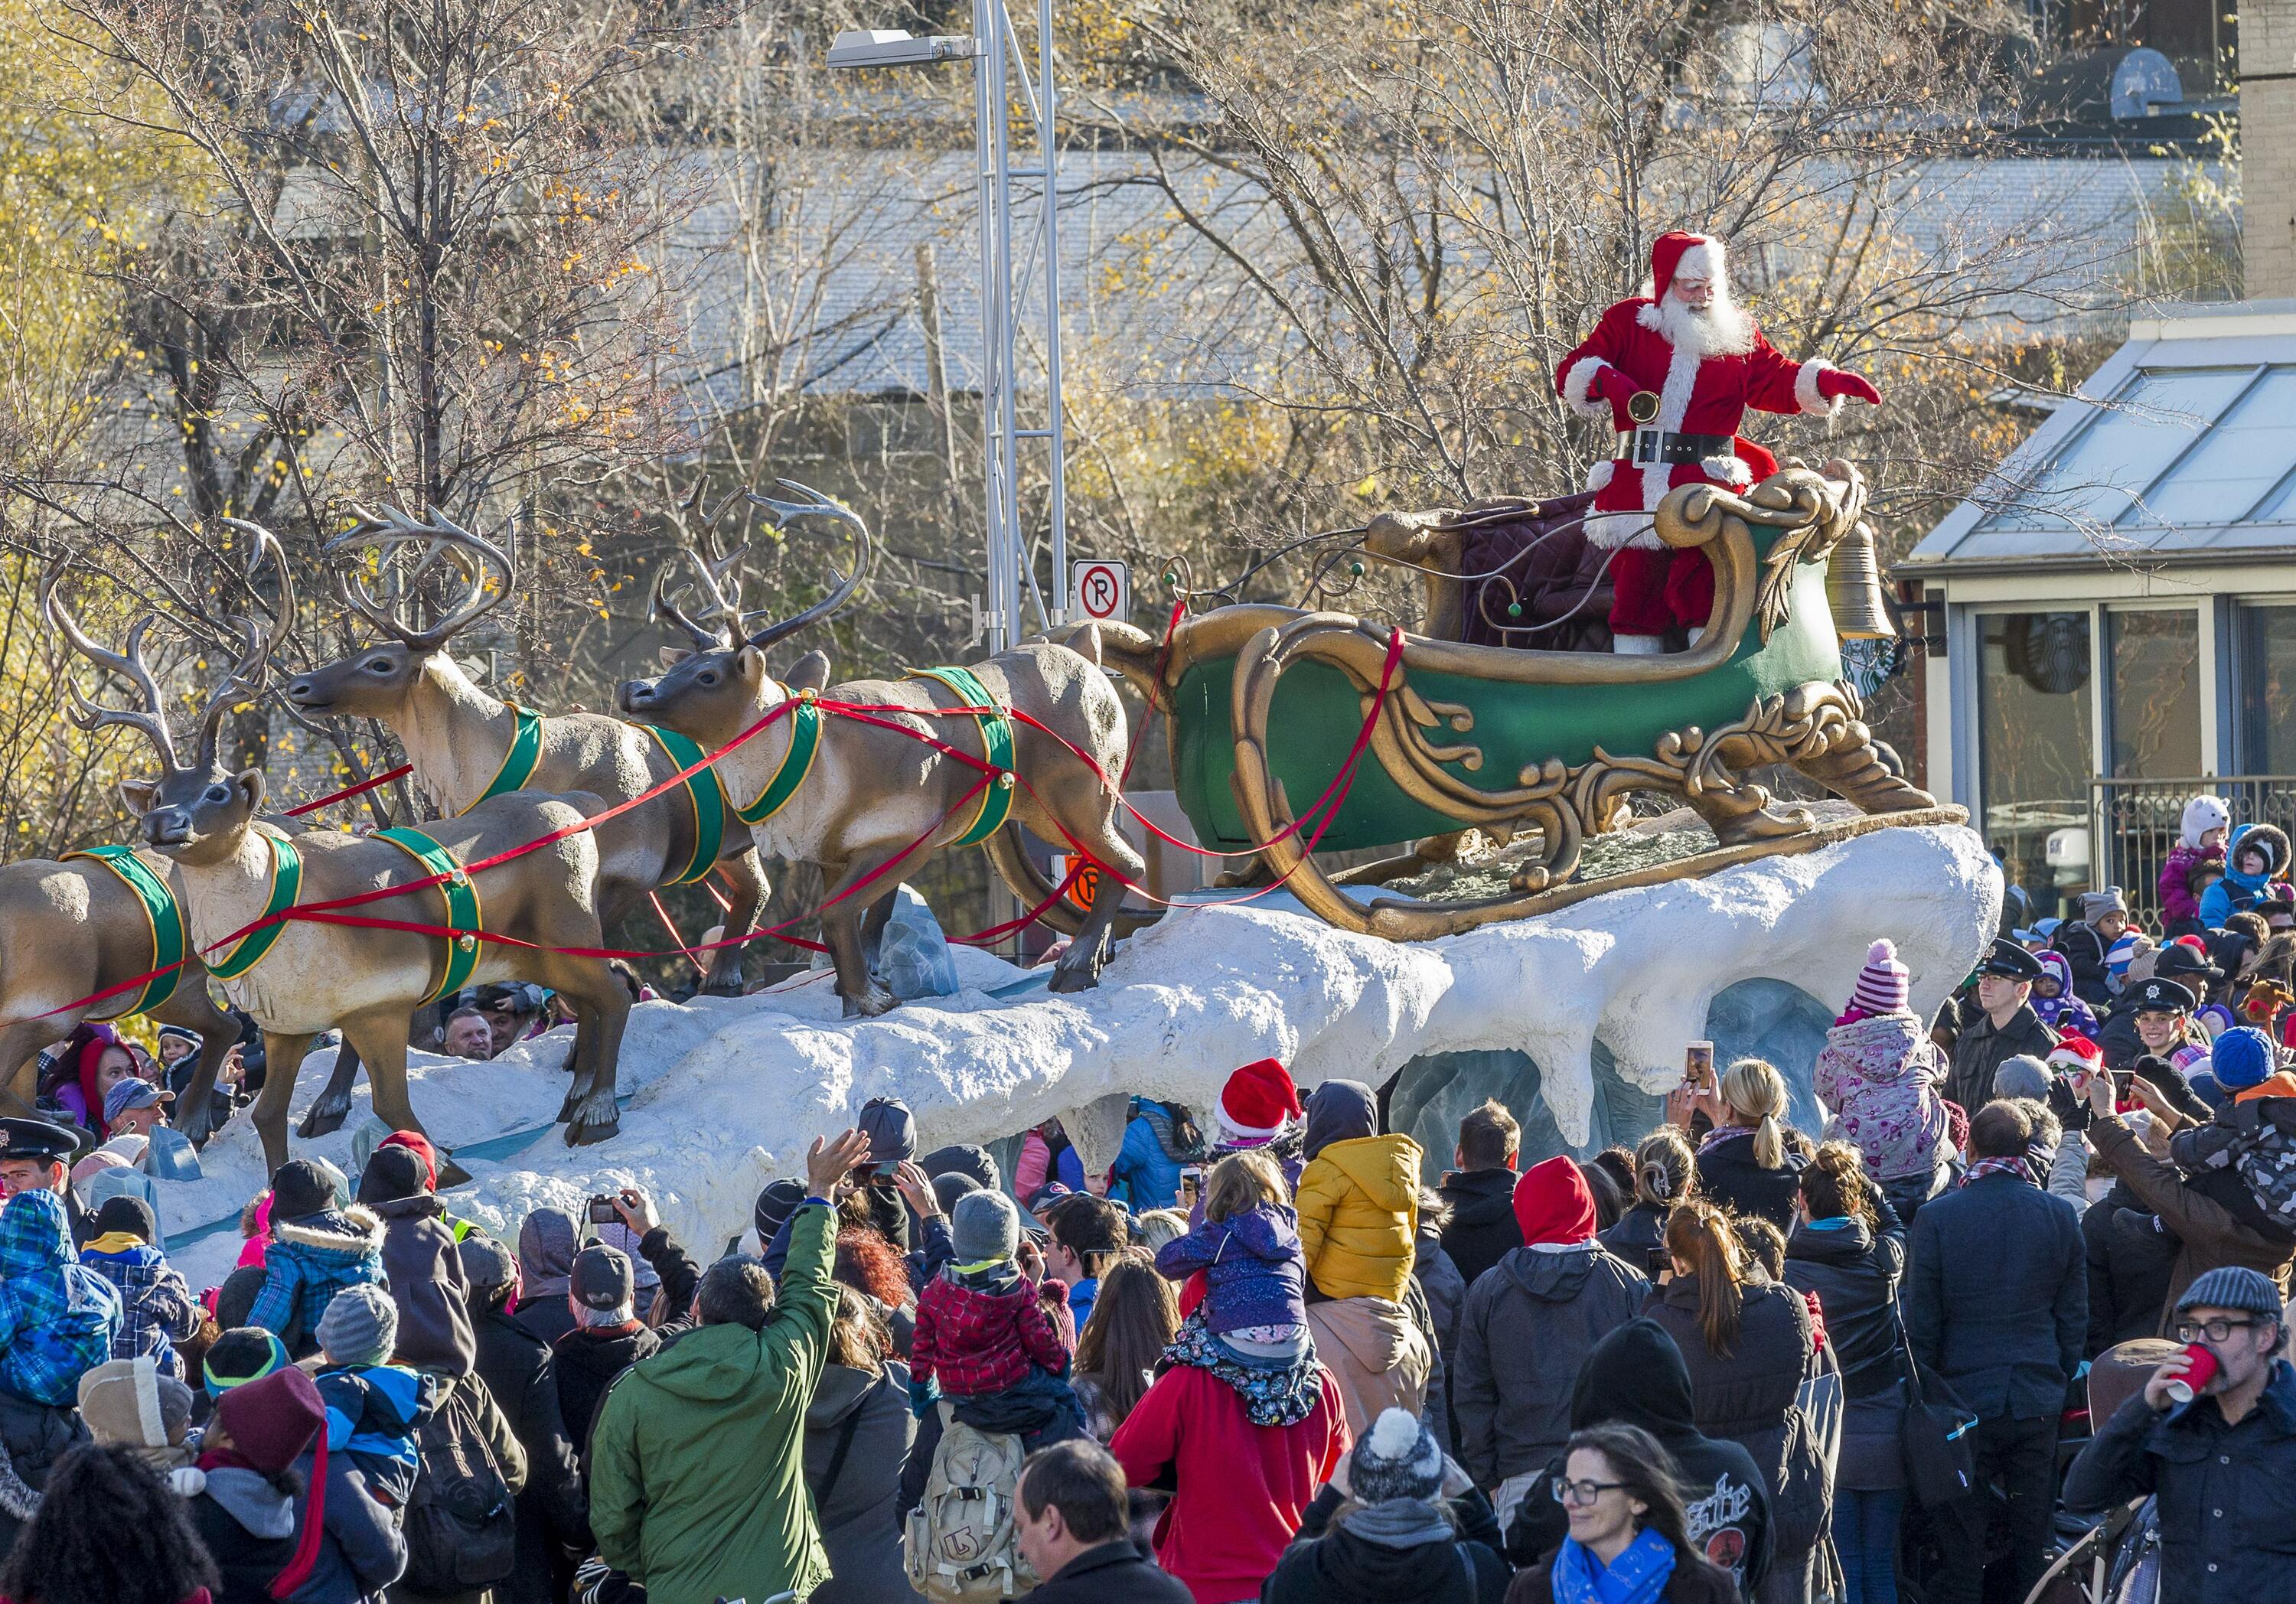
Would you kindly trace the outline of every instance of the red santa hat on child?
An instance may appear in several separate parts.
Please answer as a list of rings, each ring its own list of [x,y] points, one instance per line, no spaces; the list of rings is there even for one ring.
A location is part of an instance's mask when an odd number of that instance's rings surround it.
[[[2077,1033],[2068,1033],[2061,1036],[2057,1045],[2049,1052],[2046,1062],[2054,1068],[2093,1073],[2103,1067],[2102,1049],[2097,1043]]]
[[[1654,241],[1651,251],[1651,297],[1661,302],[1677,274],[1706,279],[1720,286],[1726,284],[1726,246],[1720,238],[1680,231],[1669,231]]]
[[[1222,1089],[1216,1111],[1218,1125],[1231,1137],[1245,1141],[1262,1141],[1278,1134],[1289,1119],[1302,1117],[1303,1110],[1294,1082],[1280,1062],[1271,1057],[1250,1063],[1234,1071]]]

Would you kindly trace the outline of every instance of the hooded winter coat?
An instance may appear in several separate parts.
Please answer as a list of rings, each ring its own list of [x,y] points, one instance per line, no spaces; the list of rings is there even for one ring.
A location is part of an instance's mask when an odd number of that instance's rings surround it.
[[[80,1376],[109,1360],[123,1316],[119,1297],[110,1281],[75,1260],[62,1199],[53,1192],[39,1189],[15,1194],[0,1211],[0,1387],[31,1404],[75,1408]]]
[[[1714,1564],[1731,1574],[1747,1599],[1768,1571],[1772,1544],[1769,1497],[1762,1473],[1743,1444],[1703,1434],[1695,1427],[1691,1377],[1678,1346],[1657,1322],[1637,1316],[1596,1343],[1580,1367],[1570,1396],[1569,1427],[1573,1431],[1609,1422],[1633,1425],[1651,1433],[1676,1461],[1685,1496],[1689,1539]],[[1522,1503],[1508,1535],[1508,1557],[1520,1567],[1539,1563],[1553,1554],[1569,1531],[1564,1510],[1550,1497],[1532,1497]],[[1552,1473],[1562,1474],[1565,1457],[1558,1451],[1550,1462]]]
[[[205,1489],[188,1502],[191,1523],[221,1573],[221,1588],[215,1592],[215,1604],[274,1604],[269,1584],[294,1557],[297,1524],[296,1500],[278,1488],[270,1478],[250,1469],[221,1466],[205,1470]]]
[[[2071,965],[2062,952],[2046,951],[2035,955],[2046,972],[2056,981],[2060,994],[2052,999],[2040,996],[2038,982],[2028,1002],[2044,1025],[2061,1035],[2073,1033],[2095,1040],[2098,1029],[2098,1016],[2089,1003],[2082,999],[2075,990]]]
[[[330,1454],[327,1460],[322,1534],[310,1575],[286,1604],[375,1604],[405,1571],[409,1554],[395,1514],[371,1497],[362,1476],[346,1454]],[[312,1500],[305,1497],[295,1503],[295,1542],[299,1545]],[[307,1453],[298,1461],[294,1469],[308,1487],[316,1468],[316,1454]]]
[[[1789,1125],[1784,1128],[1783,1162],[1775,1168],[1762,1166],[1754,1155],[1755,1135],[1751,1131],[1731,1134],[1708,1147],[1702,1142],[1696,1159],[1700,1192],[1718,1206],[1767,1219],[1784,1232],[1791,1230],[1800,1191],[1800,1176],[1808,1165],[1808,1141]]]
[[[1377,1542],[1349,1527],[1344,1518],[1322,1535],[1292,1544],[1263,1587],[1260,1604],[1496,1604],[1504,1597],[1508,1574],[1505,1562],[1485,1544],[1447,1536],[1398,1547]],[[1423,1504],[1430,1526],[1443,1522],[1439,1505]]]
[[[2229,826],[2229,810],[2223,798],[2202,794],[2190,798],[2183,810],[2178,840],[2167,855],[2156,883],[2161,916],[2173,936],[2177,932],[2172,928],[2181,922],[2200,923],[2199,903],[2189,884],[2192,869],[2205,858],[2222,862],[2224,850],[2221,846],[2202,848],[2200,839],[2209,831]]]
[[[2225,876],[2206,890],[2199,900],[2199,916],[2207,928],[2223,928],[2230,913],[2250,910],[2262,896],[2270,881],[2286,873],[2291,857],[2288,836],[2273,825],[2250,823],[2234,827],[2227,839]],[[2243,872],[2240,863],[2244,844],[2251,848],[2261,846],[2272,860],[2262,873]]]
[[[805,1414],[804,1477],[818,1518],[832,1577],[812,1593],[808,1604],[885,1604],[909,1597],[900,1528],[898,1484],[917,1425],[908,1407],[908,1371],[892,1361],[878,1375],[837,1364],[826,1364]]]
[[[1519,1176],[1511,1166],[1452,1172],[1446,1174],[1439,1191],[1452,1212],[1441,1232],[1441,1244],[1471,1289],[1482,1273],[1522,1243],[1522,1233],[1513,1209],[1513,1191]]]
[[[183,1379],[183,1363],[173,1345],[193,1337],[201,1328],[202,1311],[180,1274],[169,1266],[162,1251],[125,1232],[94,1239],[80,1250],[80,1263],[112,1284],[121,1299],[123,1319],[112,1346],[112,1358],[153,1357],[163,1373]]]
[[[445,1207],[434,1194],[425,1192],[373,1205],[385,1229],[382,1256],[387,1281],[399,1320],[396,1357],[410,1366],[438,1370],[457,1377],[470,1375],[475,1362],[475,1346],[468,1315],[468,1284],[453,1230],[444,1222]]]
[[[539,1207],[530,1211],[520,1227],[517,1248],[521,1272],[521,1294],[512,1312],[516,1319],[546,1344],[554,1344],[574,1327],[574,1318],[568,1302],[572,1263],[580,1249],[584,1229],[572,1214],[562,1209]]]
[[[349,1286],[383,1282],[383,1225],[372,1211],[356,1205],[340,1211],[331,1210],[286,1222],[272,1221],[273,1241],[264,1260],[265,1279],[248,1321],[281,1337],[292,1355],[300,1359],[316,1351],[317,1324],[335,1295]]]
[[[1817,1101],[1837,1119],[1842,1137],[1858,1147],[1868,1166],[1884,1183],[1930,1175],[1950,1150],[1948,1118],[1940,1090],[1950,1067],[1921,1020],[1910,1012],[1874,1014],[1829,1029],[1816,1062],[1813,1086]]]
[[[802,1473],[807,1409],[820,1382],[834,1303],[832,1210],[802,1205],[790,1221],[789,1250],[777,1299],[759,1330],[736,1323],[705,1324],[635,1368],[612,1388],[601,1409],[592,1444],[591,1520],[602,1558],[646,1589],[651,1604],[707,1604],[720,1597],[763,1600],[785,1591],[809,1597],[828,1577],[829,1567]]]
[[[1263,1203],[1246,1213],[1217,1222],[1203,1219],[1184,1236],[1166,1243],[1156,1254],[1155,1269],[1168,1279],[1182,1281],[1200,1271],[1205,1272],[1207,1292],[1202,1305],[1208,1329],[1216,1336],[1250,1326],[1301,1325],[1306,1321],[1301,1257],[1295,1211],[1283,1205]]]
[[[1175,1207],[1183,1167],[1203,1162],[1204,1148],[1200,1133],[1193,1143],[1182,1142],[1171,1107],[1143,1097],[1138,1101],[1138,1111],[1128,1125],[1120,1150],[1113,1166],[1110,1199],[1126,1203],[1135,1213]]]
[[[1594,1244],[1555,1249],[1522,1247],[1510,1252],[1471,1286],[1453,1356],[1452,1402],[1459,1429],[1457,1458],[1480,1486],[1491,1487],[1513,1476],[1537,1469],[1559,1453],[1570,1435],[1569,1404],[1581,1363],[1605,1336],[1636,1316],[1651,1288],[1641,1271]]]
[[[1398,1300],[1409,1278],[1416,1229],[1421,1150],[1412,1138],[1400,1133],[1338,1141],[1323,1149],[1302,1170],[1297,1194],[1302,1258],[1310,1279],[1327,1297],[1372,1297]]]
[[[587,1547],[586,1502],[578,1470],[577,1444],[570,1438],[562,1414],[556,1374],[550,1347],[511,1315],[498,1309],[486,1309],[472,1315],[476,1374],[483,1380],[528,1458],[528,1482],[515,1500],[518,1567],[502,1592],[508,1604],[546,1604],[554,1597],[552,1578],[562,1544]]]
[[[1783,1562],[1795,1563],[1813,1548],[1830,1520],[1830,1488],[1808,1425],[1797,1407],[1800,1385],[1814,1370],[1815,1329],[1808,1306],[1798,1290],[1768,1282],[1745,1282],[1739,1338],[1727,1356],[1708,1346],[1698,1316],[1699,1276],[1690,1273],[1652,1290],[1642,1312],[1663,1325],[1680,1350],[1690,1376],[1698,1429],[1742,1444],[1762,1471],[1774,1519],[1774,1551]]]

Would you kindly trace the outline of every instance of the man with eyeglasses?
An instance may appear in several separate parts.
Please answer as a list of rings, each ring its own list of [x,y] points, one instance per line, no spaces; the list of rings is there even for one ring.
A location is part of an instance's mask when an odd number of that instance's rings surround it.
[[[2173,1330],[2187,1350],[2170,1356],[2087,1446],[2068,1472],[2062,1495],[2072,1511],[2095,1512],[2148,1494],[2157,1498],[2162,1557],[2160,1598],[2185,1604],[2290,1604],[2296,1600],[2296,1368],[2280,1354],[2288,1331],[2280,1289],[2269,1277],[2244,1266],[2225,1265],[2197,1276],[2177,1305]]]

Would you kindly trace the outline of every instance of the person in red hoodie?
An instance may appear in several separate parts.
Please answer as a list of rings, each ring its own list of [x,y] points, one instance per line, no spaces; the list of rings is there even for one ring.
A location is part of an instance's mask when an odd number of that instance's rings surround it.
[[[1156,1529],[1156,1558],[1164,1569],[1186,1584],[1196,1604],[1233,1604],[1255,1600],[1300,1526],[1305,1510],[1352,1447],[1339,1387],[1328,1371],[1316,1367],[1314,1394],[1288,1401],[1248,1393],[1242,1367],[1179,1363],[1158,1376],[1109,1444],[1133,1488],[1159,1485],[1168,1476],[1177,1492]],[[1254,1413],[1272,1422],[1256,1425]]]

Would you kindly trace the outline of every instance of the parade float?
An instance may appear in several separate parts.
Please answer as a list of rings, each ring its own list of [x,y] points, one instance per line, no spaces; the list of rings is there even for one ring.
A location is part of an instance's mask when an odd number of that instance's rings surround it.
[[[381,1130],[422,1128],[455,1158],[455,1211],[500,1228],[533,1206],[643,1183],[682,1235],[711,1248],[739,1233],[756,1191],[873,1095],[906,1100],[927,1144],[992,1142],[1059,1115],[1091,1171],[1111,1160],[1135,1095],[1207,1106],[1234,1065],[1273,1055],[1308,1086],[1335,1074],[1371,1083],[1439,1168],[1460,1113],[1495,1094],[1521,1116],[1533,1150],[1584,1151],[1647,1130],[1693,1038],[1778,1062],[1810,1128],[1809,1062],[1874,937],[1895,939],[1924,1011],[1965,978],[1997,925],[2001,880],[1964,814],[1910,784],[1861,719],[1841,639],[1889,633],[1857,470],[1777,462],[1728,430],[1746,406],[1817,412],[1879,396],[1857,374],[1780,356],[1727,305],[1719,242],[1669,234],[1652,257],[1660,299],[1703,296],[1679,335],[1647,297],[1620,304],[1558,370],[1563,399],[1617,424],[1620,453],[1577,495],[1386,515],[1316,546],[1296,607],[1184,587],[1160,634],[1093,622],[970,663],[840,683],[819,651],[778,664],[767,656],[864,594],[871,536],[854,512],[800,486],[736,495],[789,526],[827,520],[853,542],[815,606],[764,622],[741,602],[742,544],[718,537],[726,502],[682,508],[686,573],[657,582],[654,610],[692,642],[619,693],[623,719],[513,707],[481,689],[446,647],[512,584],[499,548],[438,516],[376,509],[324,547],[340,602],[379,641],[283,685],[305,716],[354,712],[390,724],[436,815],[360,836],[307,818],[378,781],[266,815],[263,775],[218,760],[220,710],[276,690],[270,659],[295,610],[282,565],[270,618],[238,620],[242,653],[209,692],[200,740],[178,746],[134,626],[117,652],[86,635],[47,582],[43,602],[58,634],[135,700],[109,709],[73,691],[76,717],[148,736],[159,773],[128,788],[143,839],[93,861],[139,898],[150,939],[81,943],[32,986],[12,962],[1,994],[19,1062],[73,1019],[208,981],[263,1027],[272,1079],[202,1153],[202,1178],[168,1186],[164,1223],[184,1251],[235,1253],[227,1224],[284,1155],[296,1108],[301,1148],[350,1165]],[[601,934],[634,901],[729,863],[737,896],[710,962],[720,992],[757,928],[764,860],[819,866],[822,968],[752,994],[629,1004]],[[1025,910],[983,943],[1041,920],[1071,938],[1057,962],[1031,970],[972,946],[950,949],[949,983],[898,997],[880,972],[903,879],[931,854],[979,845]],[[409,1048],[408,1017],[476,981],[515,978],[558,990],[578,1022],[488,1061],[442,1061]],[[1152,823],[1123,790],[1141,717],[1160,722],[1189,842]],[[1395,566],[1423,588],[1412,626],[1331,608],[1329,575]],[[1230,865],[1204,892],[1142,900],[1145,833]],[[1531,568],[1572,536],[1600,561],[1576,602],[1521,619]],[[398,559],[460,585],[419,628],[367,587]],[[1609,637],[1563,651],[1556,626],[1609,594]],[[277,562],[270,536],[245,525],[254,563]],[[1828,799],[1781,800],[1779,773]],[[308,1053],[328,1027],[353,1052]]]

